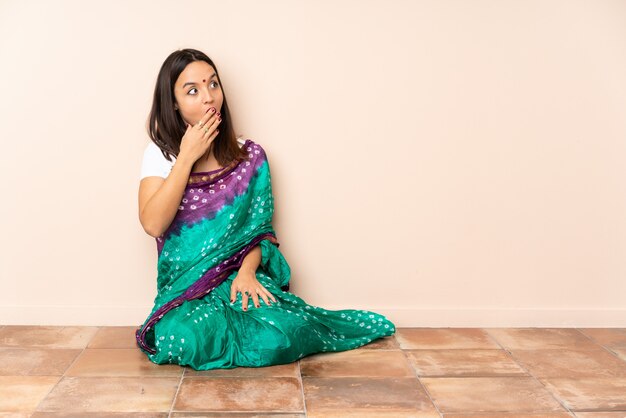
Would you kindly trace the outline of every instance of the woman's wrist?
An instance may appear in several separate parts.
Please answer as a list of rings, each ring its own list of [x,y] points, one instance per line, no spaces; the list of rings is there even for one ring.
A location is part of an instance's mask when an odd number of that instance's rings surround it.
[[[256,268],[253,268],[249,266],[244,266],[242,265],[239,270],[239,272],[255,274],[256,272]]]
[[[191,158],[189,158],[186,154],[180,153],[177,158],[175,162],[175,164],[177,163],[182,166],[189,169],[190,171],[195,163],[195,161]]]
[[[239,270],[242,271],[249,272],[253,274],[255,273],[260,263],[261,259],[261,248],[257,245],[250,251],[248,253],[244,258],[241,266]]]

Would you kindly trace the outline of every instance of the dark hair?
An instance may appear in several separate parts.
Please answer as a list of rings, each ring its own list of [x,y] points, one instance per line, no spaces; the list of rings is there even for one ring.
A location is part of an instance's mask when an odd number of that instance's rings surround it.
[[[161,150],[165,158],[171,162],[171,156],[177,157],[180,151],[180,144],[188,125],[181,116],[174,108],[175,101],[174,90],[175,83],[179,76],[189,63],[196,61],[204,61],[213,67],[218,78],[223,97],[221,112],[222,121],[219,126],[219,132],[211,145],[215,158],[223,168],[235,160],[244,160],[247,156],[247,152],[238,146],[232,123],[232,119],[217,68],[209,57],[202,52],[194,49],[184,49],[175,51],[168,56],[162,65],[158,74],[147,128],[149,137]]]

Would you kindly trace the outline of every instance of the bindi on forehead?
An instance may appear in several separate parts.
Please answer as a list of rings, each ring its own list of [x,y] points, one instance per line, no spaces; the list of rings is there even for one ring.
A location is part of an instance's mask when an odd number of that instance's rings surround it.
[[[187,87],[189,85],[193,85],[197,83],[194,81],[188,81],[183,84],[181,88],[183,89]],[[213,73],[209,78],[209,80],[216,77],[216,73]],[[202,79],[202,83],[204,83],[208,80],[206,78],[204,79]]]

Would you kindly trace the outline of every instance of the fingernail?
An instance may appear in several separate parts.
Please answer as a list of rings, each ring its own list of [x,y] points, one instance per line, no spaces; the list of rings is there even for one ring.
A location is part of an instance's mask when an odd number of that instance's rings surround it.
[[[248,308],[243,308],[244,311],[248,310],[246,309]]]
[[[217,116],[221,116],[221,113],[219,112],[218,111]]]
[[[210,111],[214,113],[216,110],[213,106],[211,109],[210,107]]]

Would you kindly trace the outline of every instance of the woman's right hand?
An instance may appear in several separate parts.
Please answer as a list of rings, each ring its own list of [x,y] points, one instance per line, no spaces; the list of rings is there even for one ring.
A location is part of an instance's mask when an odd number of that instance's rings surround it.
[[[193,126],[187,124],[187,129],[181,140],[179,156],[183,155],[194,162],[204,155],[211,145],[214,139],[220,131],[216,128],[221,121],[221,116],[215,113],[215,108],[210,108],[200,120]]]

